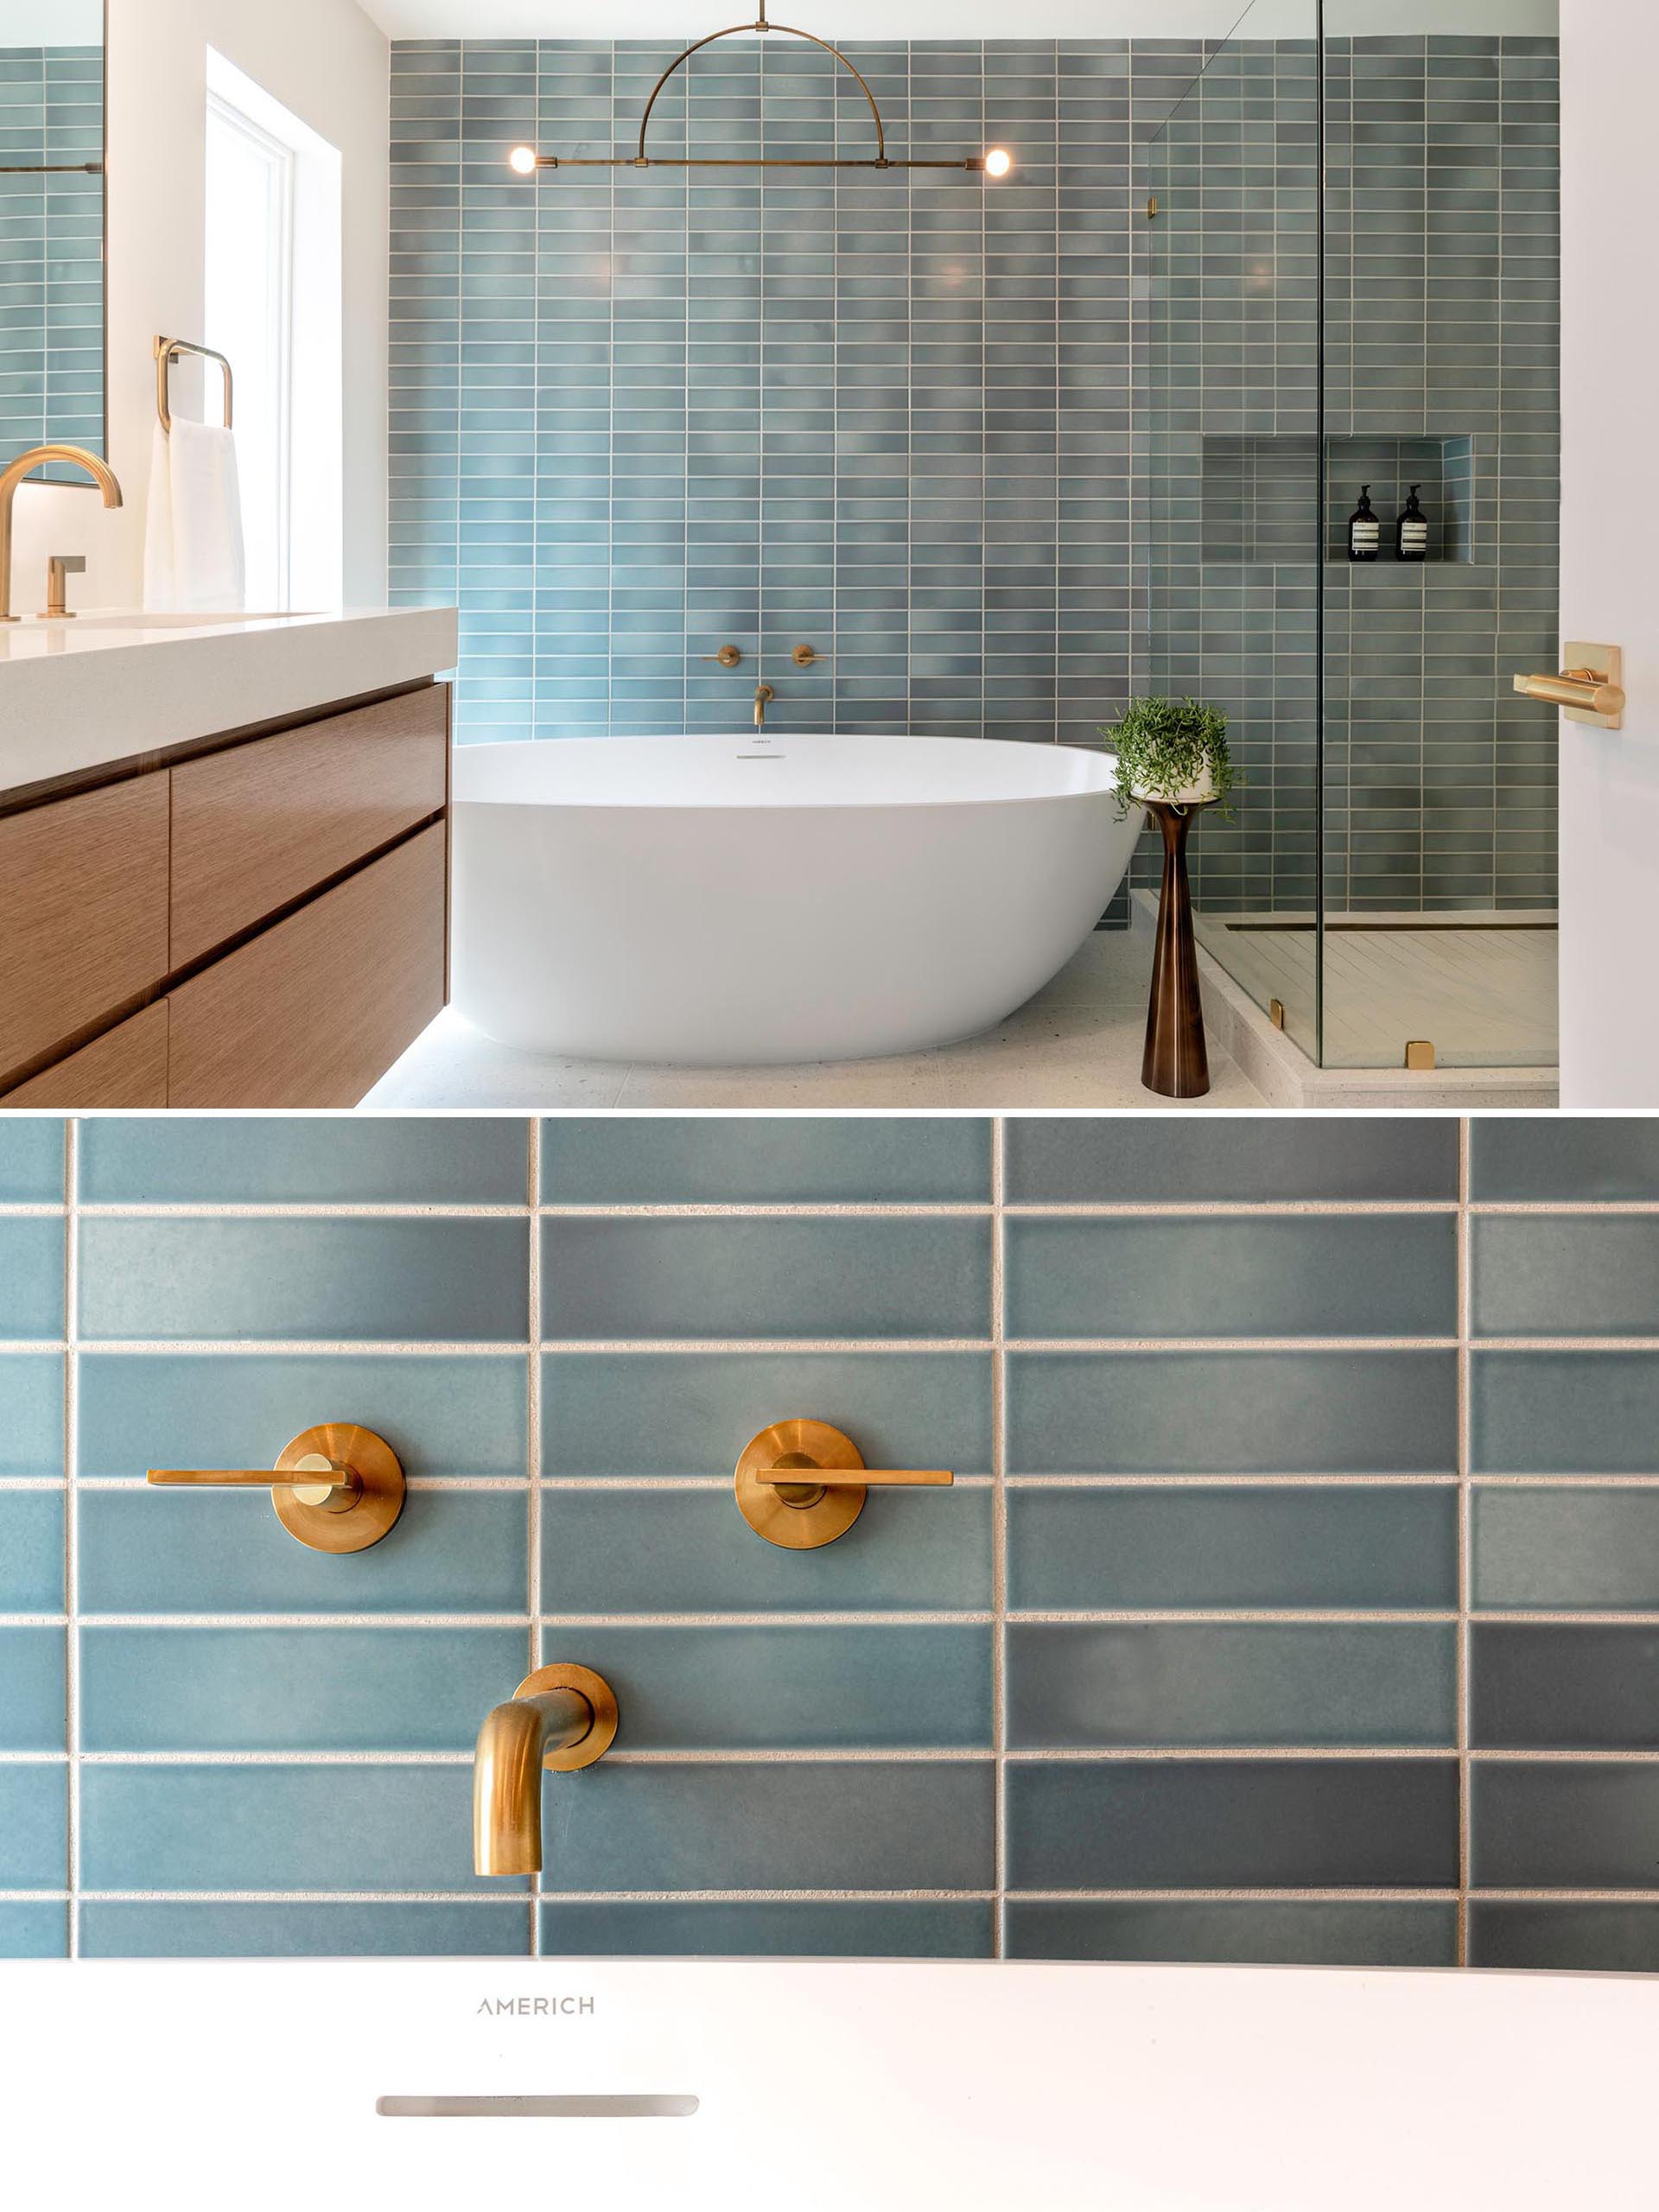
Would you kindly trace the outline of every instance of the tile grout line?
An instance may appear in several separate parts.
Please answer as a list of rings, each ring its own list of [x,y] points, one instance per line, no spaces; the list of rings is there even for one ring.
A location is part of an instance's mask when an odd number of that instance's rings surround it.
[[[1469,1216],[1471,1124],[1466,1116],[1458,1122],[1459,1204],[1457,1233],[1458,1385],[1458,1605],[1456,1687],[1459,1764],[1459,1896],[1457,1916],[1457,1957],[1459,1967],[1469,1965],[1469,1897],[1471,1867],[1471,1675],[1472,1635],[1471,1331],[1472,1304],[1471,1224]]]
[[[79,1122],[67,1116],[64,1125],[65,1274],[64,1279],[65,1346],[63,1382],[66,1666],[67,1831],[68,1903],[67,1952],[71,1960],[79,1956],[79,1891],[81,1866],[80,1749],[81,1697],[79,1618],[79,1504],[76,1477],[79,1442]]]
[[[1007,1410],[1005,1329],[1004,1224],[1001,1211],[1006,1177],[1006,1119],[998,1115],[990,1123],[992,1199],[990,1294],[992,1421],[992,1699],[991,1738],[995,1758],[993,1778],[993,1878],[995,1892],[992,1913],[991,1955],[997,1960],[1005,1955],[1005,1907],[1007,1843]]]
[[[528,1665],[526,1672],[534,1672],[540,1663],[541,1625],[541,1532],[543,1495],[541,1480],[542,1373],[541,1340],[543,1324],[540,1224],[537,1216],[542,1182],[542,1121],[533,1115],[528,1122],[526,1170],[531,1221],[527,1245],[527,1319],[529,1350],[526,1401]],[[539,1868],[531,1878],[528,1904],[530,1956],[541,1956],[541,1905],[543,1875]],[[538,1778],[538,1788],[545,1789],[545,1774]]]

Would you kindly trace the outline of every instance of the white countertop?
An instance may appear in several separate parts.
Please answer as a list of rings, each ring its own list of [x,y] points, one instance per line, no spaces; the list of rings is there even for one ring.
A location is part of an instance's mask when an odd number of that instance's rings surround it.
[[[264,721],[301,716],[345,699],[394,688],[452,670],[458,658],[458,617],[450,608],[381,609],[225,620],[89,613],[70,622],[29,621],[0,628],[0,792]]]

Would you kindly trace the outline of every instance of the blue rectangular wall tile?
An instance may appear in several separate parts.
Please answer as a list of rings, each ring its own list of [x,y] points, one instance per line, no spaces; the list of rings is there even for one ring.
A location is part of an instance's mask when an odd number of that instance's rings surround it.
[[[1455,1887],[1458,1872],[1458,1773],[1452,1759],[1217,1759],[1035,1763],[1014,1758],[1007,1767],[1008,1880],[1012,1888]]]
[[[1619,1474],[1652,1471],[1652,1440],[1659,1427],[1659,1351],[1478,1351],[1472,1358],[1471,1426],[1473,1468],[1479,1474]]]
[[[81,1906],[79,1953],[83,1957],[134,1958],[440,1956],[525,1956],[530,1952],[525,1902],[480,1897],[477,1902],[294,1902],[196,1900],[93,1900]]]
[[[28,1116],[15,1113],[8,1115],[0,1131],[0,1204],[61,1204],[65,1194],[65,1123],[60,1116]]]
[[[1477,1898],[1471,1901],[1470,1917],[1470,1964],[1489,1969],[1539,1972],[1659,1974],[1659,1905],[1649,1904],[1520,1902]]]
[[[981,1958],[991,1955],[991,1907],[988,1901],[868,1898],[834,1900],[639,1900],[552,1902],[541,1906],[542,1950],[544,1956],[587,1957]]]
[[[57,1626],[0,1625],[0,1683],[5,1694],[0,1707],[0,1751],[17,1752],[55,1752],[63,1750],[67,1722],[65,1631]]]
[[[564,1117],[543,1123],[542,1197],[547,1205],[613,1206],[702,1205],[988,1204],[990,1194],[990,1122],[984,1118],[778,1117]]]
[[[1007,1595],[1011,1606],[1041,1611],[1166,1607],[1394,1609],[1455,1607],[1458,1585],[1458,1501],[1452,1487],[1355,1485],[1014,1488],[1008,1492]]]
[[[64,1361],[60,1356],[24,1353],[0,1357],[0,1476],[35,1477],[62,1472],[64,1451]]]
[[[1471,1649],[1471,1743],[1498,1749],[1659,1750],[1659,1628],[1639,1624],[1516,1624],[1483,1621],[1474,1627]]]
[[[168,1120],[162,1117],[96,1118],[82,1122],[79,1139],[79,1193],[83,1204],[313,1204],[523,1205],[527,1194],[527,1126],[522,1120],[475,1116],[433,1119],[309,1120],[293,1117],[235,1116]]]
[[[414,1489],[394,1529],[369,1550],[338,1555],[320,1553],[289,1539],[264,1496],[191,1490],[160,1491],[148,1487],[83,1491],[79,1509],[79,1608],[91,1613],[513,1613],[524,1609],[527,1588],[528,1506],[525,1491]],[[5,1525],[5,1500],[0,1493],[0,1529]]]
[[[1152,1337],[1419,1337],[1456,1333],[1456,1228],[1450,1216],[1228,1219],[1191,1217],[1147,1222],[1011,1218],[1006,1230],[1007,1327],[1014,1337],[1144,1339]]]
[[[86,1751],[463,1751],[471,1748],[485,1713],[514,1691],[522,1672],[524,1630],[516,1627],[418,1629],[378,1625],[368,1628],[85,1627],[80,1631],[81,1743]]]
[[[0,1490],[0,1612],[56,1612],[63,1607],[65,1569],[64,1500],[62,1491]]]
[[[1473,1327],[1483,1336],[1659,1336],[1659,1218],[1513,1216],[1478,1217],[1472,1222]]]
[[[1384,1121],[1307,1116],[1292,1125],[1274,1117],[1236,1116],[1213,1125],[1201,1118],[1180,1117],[1167,1122],[1109,1117],[1082,1119],[1020,1116],[1009,1120],[1007,1135],[1007,1196],[1011,1204],[1123,1205],[1325,1201],[1455,1201],[1458,1192],[1457,1124],[1450,1120]]]
[[[1659,1200],[1659,1129],[1650,1118],[1533,1117],[1479,1116],[1471,1127],[1471,1195],[1476,1203],[1649,1201]]]
[[[550,1338],[603,1340],[622,1338],[988,1338],[991,1235],[988,1219],[919,1217],[582,1220],[560,1217],[543,1224],[543,1331]]]
[[[65,1887],[67,1872],[67,1783],[66,1764],[56,1761],[20,1764],[0,1762],[0,1890],[54,1890]]]
[[[702,1763],[601,1766],[560,1796],[557,1811],[563,1849],[543,1885],[549,1891],[623,1891],[683,1889],[988,1889],[992,1884],[993,1769],[988,1759],[963,1762]]]
[[[61,1339],[65,1332],[64,1281],[65,1238],[62,1217],[0,1217],[0,1339]]]
[[[87,1339],[220,1340],[241,1335],[263,1338],[503,1341],[527,1337],[525,1223],[505,1218],[353,1220],[116,1217],[93,1216],[81,1224],[80,1329]]]
[[[888,1353],[875,1350],[849,1353],[715,1353],[697,1357],[694,1393],[685,1389],[691,1370],[683,1353],[558,1354],[543,1360],[542,1471],[548,1476],[711,1476],[730,1472],[748,1440],[772,1422],[798,1414],[823,1421],[851,1435],[868,1465],[947,1466],[959,1474],[990,1471],[990,1356],[974,1352]]]
[[[609,1489],[559,1489],[544,1491],[541,1509],[543,1606],[550,1613],[821,1612],[855,1610],[988,1610],[991,1601],[991,1494],[987,1487],[920,1494],[873,1491],[854,1526],[830,1546],[795,1553],[761,1541],[741,1518],[729,1489],[644,1491],[620,1485]]]
[[[1477,1608],[1582,1611],[1659,1610],[1659,1491],[1575,1484],[1546,1488],[1519,1485],[1475,1489],[1472,1503],[1473,1599]]]
[[[1472,1872],[1475,1884],[1486,1888],[1557,1889],[1648,1889],[1654,1885],[1654,1835],[1659,1829],[1659,1764],[1621,1761],[1590,1762],[1510,1761],[1494,1758],[1476,1762],[1471,1780]]]
[[[226,1354],[94,1355],[80,1361],[79,1475],[140,1478],[148,1466],[249,1467],[271,1464],[292,1436],[320,1421],[343,1419],[374,1429],[393,1446],[408,1476],[524,1477],[527,1360],[512,1357]]]
[[[35,1959],[61,1959],[68,1955],[68,1906],[64,1901],[0,1901],[0,1958]]]
[[[315,1891],[474,1891],[471,1839],[471,1763],[439,1764],[87,1764],[81,1774],[82,1880],[87,1890]],[[514,1878],[491,1881],[492,1890],[524,1887]]]
[[[1015,1958],[1190,1961],[1218,1964],[1332,1966],[1426,1968],[1457,1964],[1457,1915],[1453,1903],[1363,1901],[1325,1902],[1239,1901],[1163,1902],[1035,1899],[1014,1897],[1007,1900],[1006,1955]]]
[[[567,1657],[579,1642],[584,1660],[610,1681],[626,1715],[620,1739],[630,1751],[990,1748],[992,1734],[991,1630],[988,1624],[863,1624],[853,1625],[591,1626],[543,1628],[543,1662]]]
[[[1454,1472],[1457,1464],[1456,1359],[1450,1352],[1395,1351],[1286,1353],[1236,1351],[1208,1353],[1013,1353],[1008,1359],[1008,1464],[1014,1473],[1189,1473],[1428,1474]]]
[[[1185,1623],[1014,1624],[1007,1631],[1007,1732],[1010,1749],[1200,1746],[1451,1747],[1456,1743],[1457,1636],[1452,1625]]]

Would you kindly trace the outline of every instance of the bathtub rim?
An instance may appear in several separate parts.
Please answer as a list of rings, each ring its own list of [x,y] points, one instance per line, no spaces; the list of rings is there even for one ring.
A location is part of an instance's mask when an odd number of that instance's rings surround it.
[[[1023,741],[925,736],[906,732],[889,734],[909,743],[1027,752],[1070,753],[1102,764],[1102,781],[1085,789],[957,797],[941,790],[903,797],[837,797],[821,800],[785,798],[768,803],[738,798],[626,797],[615,794],[541,796],[516,793],[468,794],[461,788],[461,764],[467,755],[495,754],[576,746],[607,748],[645,744],[675,744],[686,741],[725,744],[744,741],[744,733],[690,732],[678,735],[644,735],[559,740],[492,740],[478,745],[457,743],[453,749],[452,806],[638,813],[744,814],[767,819],[791,812],[820,816],[942,808],[958,810],[1039,806],[1084,800],[1116,799],[1116,754],[1103,748],[1069,744],[1029,747]],[[790,733],[804,740],[855,738],[886,741],[882,733]],[[1130,801],[1120,819],[1145,811],[1142,801]]]

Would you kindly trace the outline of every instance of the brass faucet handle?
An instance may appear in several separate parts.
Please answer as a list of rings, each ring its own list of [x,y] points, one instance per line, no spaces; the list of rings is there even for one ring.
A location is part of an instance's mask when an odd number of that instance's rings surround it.
[[[768,1541],[789,1549],[815,1548],[836,1540],[858,1519],[869,1486],[904,1488],[950,1486],[955,1475],[944,1469],[868,1469],[852,1440],[830,1424],[799,1417],[774,1424],[750,1440],[737,1463],[734,1484],[739,1509],[748,1525]]]
[[[389,1533],[401,1514],[407,1487],[401,1465],[391,1446],[373,1432],[353,1424],[329,1423],[308,1429],[289,1441],[271,1471],[231,1469],[148,1469],[147,1483],[157,1486],[270,1489],[277,1517],[289,1534],[311,1548],[334,1554],[368,1549]]]
[[[799,1487],[806,1481],[819,1490],[875,1486],[910,1487],[923,1486],[951,1486],[955,1480],[951,1470],[910,1470],[863,1469],[856,1472],[818,1467],[803,1454],[791,1454],[757,1476],[759,1480],[770,1482],[776,1487]]]
[[[726,644],[721,646],[716,653],[700,656],[704,662],[715,663],[726,669],[734,669],[740,665],[743,657],[741,649],[734,644]]]
[[[793,649],[791,657],[796,665],[804,669],[812,667],[819,661],[833,658],[833,654],[822,652],[808,644],[799,644]]]
[[[87,564],[85,556],[52,555],[48,560],[48,604],[40,620],[73,620],[76,614],[67,604],[67,579],[71,575],[85,575]]]

